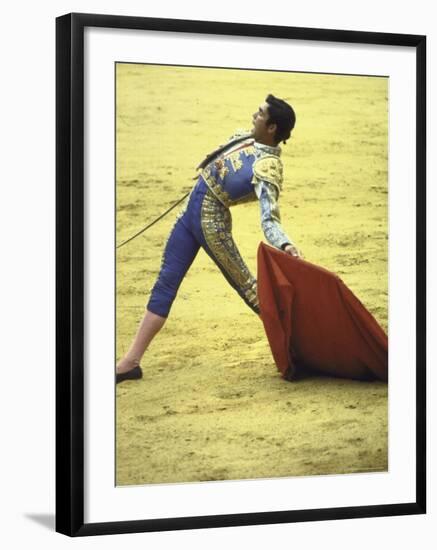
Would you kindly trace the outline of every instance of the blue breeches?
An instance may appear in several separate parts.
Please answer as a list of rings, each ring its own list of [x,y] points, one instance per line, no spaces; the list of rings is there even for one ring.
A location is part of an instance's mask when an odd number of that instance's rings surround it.
[[[180,285],[201,246],[220,269],[227,280],[254,312],[259,313],[256,280],[251,274],[242,258],[232,237],[232,222],[229,210],[218,201],[200,177],[190,196],[186,208],[178,217],[168,239],[164,252],[159,276],[154,286],[147,306],[148,310],[163,317],[167,317]]]

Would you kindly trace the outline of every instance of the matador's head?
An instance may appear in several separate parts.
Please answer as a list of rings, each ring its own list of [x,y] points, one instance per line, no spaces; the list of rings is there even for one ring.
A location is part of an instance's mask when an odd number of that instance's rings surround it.
[[[269,145],[278,145],[282,140],[284,144],[289,137],[295,125],[296,117],[294,109],[286,102],[270,94],[266,98],[265,103],[259,107],[258,111],[253,114],[253,126],[252,135],[257,142]]]

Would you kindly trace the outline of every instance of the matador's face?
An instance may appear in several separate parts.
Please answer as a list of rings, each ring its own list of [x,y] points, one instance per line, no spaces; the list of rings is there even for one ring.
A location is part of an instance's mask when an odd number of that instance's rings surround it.
[[[265,103],[259,107],[259,109],[253,115],[253,127],[252,134],[255,140],[255,141],[269,145],[276,145],[274,138],[276,130],[276,124],[268,124],[269,116],[268,103]]]

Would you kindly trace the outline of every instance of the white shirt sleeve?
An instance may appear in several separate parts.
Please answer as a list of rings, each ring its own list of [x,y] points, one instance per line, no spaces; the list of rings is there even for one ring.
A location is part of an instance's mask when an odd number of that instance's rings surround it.
[[[281,225],[278,201],[279,192],[277,188],[274,184],[264,181],[259,181],[254,184],[256,194],[260,202],[261,224],[266,240],[273,246],[280,249],[286,244],[293,244],[291,240],[284,231]]]

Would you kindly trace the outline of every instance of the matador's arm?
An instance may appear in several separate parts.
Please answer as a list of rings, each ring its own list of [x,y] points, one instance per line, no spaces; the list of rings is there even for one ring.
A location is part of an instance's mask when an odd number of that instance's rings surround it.
[[[278,156],[268,155],[255,161],[253,168],[253,183],[256,194],[260,202],[261,216],[261,223],[264,234],[267,240],[271,245],[280,249],[284,250],[287,245],[291,245],[293,249],[297,250],[292,241],[284,231],[281,225],[280,215],[278,203],[279,194],[282,187],[283,173],[282,163]]]
[[[280,214],[278,203],[278,197],[279,193],[277,187],[271,183],[262,180],[260,183],[255,185],[255,190],[260,202],[261,220],[261,224],[266,240],[273,246],[283,250],[288,243],[293,245],[292,241],[284,231],[281,225]]]

